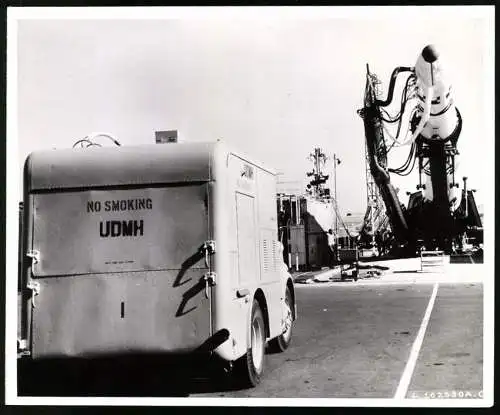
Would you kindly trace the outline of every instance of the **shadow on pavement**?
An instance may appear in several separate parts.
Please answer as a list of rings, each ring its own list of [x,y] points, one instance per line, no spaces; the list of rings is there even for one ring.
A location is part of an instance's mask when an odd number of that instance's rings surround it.
[[[450,256],[450,263],[455,264],[453,263],[475,264],[480,264],[484,263],[483,250],[481,249],[474,252],[459,254],[455,254]]]
[[[243,389],[237,385],[233,378],[226,374],[217,362],[193,358],[179,357],[123,357],[111,359],[55,359],[33,362],[26,360],[18,361],[18,396],[111,397],[186,397],[193,393],[213,393]]]

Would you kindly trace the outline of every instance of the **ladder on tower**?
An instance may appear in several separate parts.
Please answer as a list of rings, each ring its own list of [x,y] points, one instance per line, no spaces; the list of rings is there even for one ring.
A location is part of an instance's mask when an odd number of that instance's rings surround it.
[[[367,148],[365,144],[365,168],[367,188],[367,208],[364,219],[363,228],[369,227],[371,230],[370,234],[372,235],[372,245],[375,245],[375,234],[378,232],[382,232],[389,228],[390,224],[383,201],[377,186],[370,171],[370,166]]]

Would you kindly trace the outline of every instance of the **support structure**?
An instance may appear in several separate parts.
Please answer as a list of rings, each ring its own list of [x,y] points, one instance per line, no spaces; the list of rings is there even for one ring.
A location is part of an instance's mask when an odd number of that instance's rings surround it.
[[[314,167],[312,171],[306,173],[307,177],[312,177],[312,179],[307,186],[307,190],[306,192],[317,199],[328,198],[330,197],[329,189],[325,188],[325,184],[329,177],[330,176],[323,173],[323,168],[325,165],[328,158],[323,152],[320,148],[315,148],[313,153],[309,154],[309,160],[313,162]]]

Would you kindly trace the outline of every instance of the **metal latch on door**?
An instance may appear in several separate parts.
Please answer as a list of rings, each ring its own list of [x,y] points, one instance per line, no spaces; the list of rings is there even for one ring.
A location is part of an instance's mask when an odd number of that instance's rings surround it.
[[[211,255],[215,253],[216,249],[215,241],[213,240],[207,240],[209,241],[205,241],[202,248],[205,255],[205,264],[208,269],[209,266],[209,255]]]
[[[26,253],[26,256],[31,258],[32,260],[32,266],[40,262],[40,252],[36,250],[31,250]]]
[[[209,256],[215,253],[216,249],[215,240],[206,240],[203,245],[203,249],[205,256],[205,263],[206,267],[210,269]],[[209,287],[216,285],[216,273],[211,271],[204,274],[205,288],[205,294],[206,298],[209,298]]]
[[[35,298],[40,292],[40,283],[32,280],[28,282],[27,287],[29,289],[32,291],[32,297],[31,295],[32,305],[34,307],[36,307]]]
[[[206,298],[209,298],[209,287],[212,287],[216,285],[216,280],[217,274],[214,272],[209,272],[204,275],[205,287],[205,294]]]

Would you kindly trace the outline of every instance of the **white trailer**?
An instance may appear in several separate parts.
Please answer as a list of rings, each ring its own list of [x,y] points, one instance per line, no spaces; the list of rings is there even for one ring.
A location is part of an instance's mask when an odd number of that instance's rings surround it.
[[[288,347],[296,311],[293,281],[284,264],[277,232],[276,177],[273,172],[229,150],[221,143],[177,143],[126,147],[52,150],[32,153],[26,160],[25,169],[22,254],[20,284],[20,353],[32,359],[150,354],[188,353],[201,352],[216,355],[235,366],[251,386],[258,383],[264,370],[266,341],[270,340],[273,347],[284,350]]]

